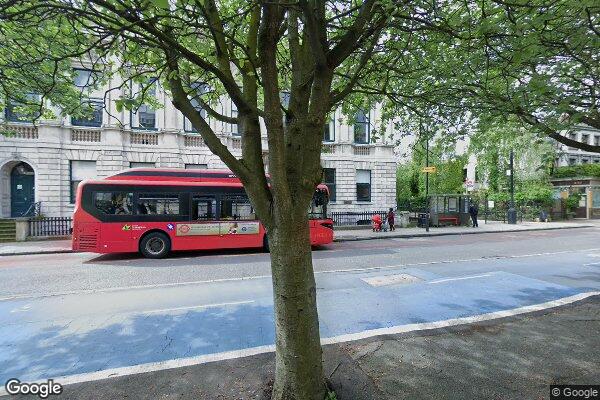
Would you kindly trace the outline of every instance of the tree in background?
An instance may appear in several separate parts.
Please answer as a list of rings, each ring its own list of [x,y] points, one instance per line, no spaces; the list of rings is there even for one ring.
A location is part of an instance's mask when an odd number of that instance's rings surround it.
[[[454,148],[455,142],[444,137],[438,137],[431,140],[429,151],[429,165],[436,167],[437,171],[429,175],[429,194],[456,194],[464,192],[464,170],[468,160],[466,154],[457,155]],[[412,156],[409,162],[398,165],[397,170],[397,196],[399,207],[409,203],[416,208],[423,208],[425,203],[426,183],[425,173],[421,172],[426,163],[425,136],[421,136],[412,146]]]
[[[556,149],[553,143],[546,138],[540,138],[537,132],[529,126],[524,125],[515,119],[502,120],[496,119],[481,119],[476,130],[470,137],[468,151],[477,157],[477,168],[479,176],[489,192],[493,193],[507,190],[505,171],[508,169],[508,162],[510,151],[514,151],[515,178],[517,182],[536,181],[547,181],[551,173],[556,157]]]

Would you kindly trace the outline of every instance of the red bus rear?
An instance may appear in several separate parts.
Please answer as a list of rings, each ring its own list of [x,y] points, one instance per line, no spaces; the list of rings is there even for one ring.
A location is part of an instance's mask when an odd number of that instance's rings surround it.
[[[102,180],[82,182],[78,188],[73,224],[73,250],[101,253],[134,252],[140,251],[145,257],[158,258],[166,256],[170,251],[239,248],[269,248],[264,228],[257,218],[239,179],[229,171],[217,170],[131,169]],[[327,244],[333,242],[333,221],[326,217],[328,191],[324,185],[319,185],[312,202],[310,213],[310,233],[312,245]]]

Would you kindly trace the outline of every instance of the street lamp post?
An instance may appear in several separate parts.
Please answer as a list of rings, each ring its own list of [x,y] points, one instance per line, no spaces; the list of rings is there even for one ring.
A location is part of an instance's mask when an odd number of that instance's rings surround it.
[[[517,213],[515,208],[514,195],[514,154],[512,149],[510,152],[509,169],[507,173],[510,177],[510,198],[509,207],[507,213],[507,220],[508,224],[516,224],[517,220]]]
[[[428,195],[429,189],[429,168],[428,170],[429,164],[429,137],[427,134],[425,148],[426,152],[426,165],[424,170],[426,175],[426,190],[425,197],[426,195],[425,208],[425,226],[426,232],[429,232],[429,223],[430,225],[429,216],[429,199]],[[419,118],[419,138],[422,138],[423,133],[422,124],[422,118]]]
[[[430,211],[429,206],[429,199],[428,195],[429,187],[429,172],[426,172],[426,217],[425,224],[426,232],[429,232],[429,223],[430,225],[429,215]],[[427,135],[426,140],[426,167],[429,167],[429,138]]]

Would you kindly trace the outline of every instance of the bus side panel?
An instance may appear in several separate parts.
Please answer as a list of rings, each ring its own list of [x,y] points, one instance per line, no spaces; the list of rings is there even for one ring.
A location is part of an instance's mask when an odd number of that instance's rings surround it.
[[[101,224],[99,252],[103,253],[122,252],[134,252],[138,251],[137,242],[132,240],[132,232],[139,224],[128,222],[112,222],[110,223],[103,223]]]
[[[168,232],[171,239],[172,250],[204,250],[217,249],[222,247],[222,239],[219,233],[218,225],[218,221],[205,221],[201,222],[182,222],[172,223],[173,228]],[[199,234],[199,227],[203,227],[202,234]]]
[[[263,239],[265,232],[264,228],[261,223],[257,221],[221,221],[222,231],[222,236],[224,240],[223,244],[224,244],[223,248],[259,248],[263,246]],[[232,229],[232,225],[236,222],[238,222],[242,227],[244,223],[257,224],[258,226],[258,233],[244,234],[240,229],[236,228]]]
[[[328,244],[333,242],[333,228],[332,230],[333,222],[330,220],[310,220],[310,234],[311,246]],[[331,227],[324,226],[324,224],[329,226]]]

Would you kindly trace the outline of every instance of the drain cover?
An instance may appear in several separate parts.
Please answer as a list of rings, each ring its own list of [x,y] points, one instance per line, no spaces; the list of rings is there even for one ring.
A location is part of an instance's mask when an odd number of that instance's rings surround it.
[[[418,283],[424,280],[413,275],[405,274],[397,274],[395,275],[387,275],[364,278],[361,278],[363,281],[372,286],[383,286],[403,284],[407,284]]]

